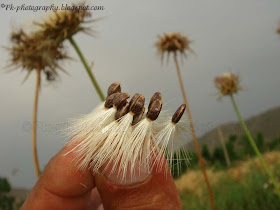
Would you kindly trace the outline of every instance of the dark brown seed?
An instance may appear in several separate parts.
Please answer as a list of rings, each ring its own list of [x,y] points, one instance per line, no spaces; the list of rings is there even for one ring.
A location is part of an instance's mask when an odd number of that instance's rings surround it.
[[[120,93],[121,91],[121,87],[119,82],[114,82],[116,83],[112,83],[109,87],[107,93],[107,97],[115,93]]]
[[[130,104],[138,98],[140,94],[136,93],[137,94],[134,94],[130,101]]]
[[[160,113],[162,107],[162,103],[160,99],[156,99],[151,105],[149,110],[148,108],[148,111],[146,115],[147,118],[153,121],[157,119]]]
[[[150,100],[150,102],[148,108],[149,110],[150,108],[150,107],[154,101],[158,99],[161,100],[162,98],[162,96],[160,92],[156,92],[152,97]]]
[[[113,101],[114,97],[115,97],[119,94],[121,93],[115,93],[113,94],[112,94],[106,98],[105,105],[103,105],[107,108],[109,108],[113,107]]]
[[[128,93],[117,93],[117,94],[113,99],[113,105],[118,108],[119,108],[123,105],[124,105],[126,101],[130,96]]]
[[[125,115],[129,112],[129,108],[130,104],[127,102],[126,104],[119,109],[118,109],[116,113],[115,118],[117,120],[124,116]]]
[[[132,98],[130,102],[130,110],[133,114],[137,114],[141,112],[144,106],[145,101],[145,97],[143,95],[136,93]]]
[[[145,111],[145,107],[143,107],[141,112],[136,115],[133,116],[133,120],[131,124],[134,125],[138,123],[142,118],[144,114]]]
[[[186,105],[184,104],[182,104],[177,110],[174,114],[172,118],[172,122],[174,123],[178,123],[180,120],[186,108]]]

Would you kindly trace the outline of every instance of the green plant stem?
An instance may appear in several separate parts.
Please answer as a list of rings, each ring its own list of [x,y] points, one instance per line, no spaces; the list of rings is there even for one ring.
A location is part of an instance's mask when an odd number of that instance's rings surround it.
[[[258,148],[247,126],[240,113],[235,100],[232,94],[231,96],[231,100],[236,113],[243,128],[253,149],[257,155],[262,165],[269,177],[271,181],[275,188],[275,190],[278,196],[280,197],[280,190],[278,185],[271,172]]]
[[[68,37],[69,40],[71,44],[72,44],[84,66],[87,71],[88,74],[97,92],[101,100],[104,101],[105,99],[105,98],[100,87],[97,82],[97,81],[94,76],[91,70],[91,69],[87,63],[84,56],[83,55],[80,49],[77,44],[73,39],[72,37]]]
[[[210,184],[206,171],[204,160],[202,156],[196,134],[193,121],[192,118],[191,113],[188,102],[182,78],[178,61],[176,52],[174,52],[174,60],[176,67],[176,69],[180,86],[184,102],[186,106],[186,112],[190,126],[191,131],[195,148],[199,161],[199,162],[204,179],[208,192],[211,204],[212,209],[215,210],[217,209],[216,206],[214,197]]]

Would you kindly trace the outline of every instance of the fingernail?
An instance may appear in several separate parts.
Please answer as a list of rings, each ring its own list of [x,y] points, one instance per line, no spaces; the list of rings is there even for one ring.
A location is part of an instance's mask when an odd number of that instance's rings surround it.
[[[112,172],[112,169],[114,164],[108,164],[105,168],[103,167],[104,172],[104,176],[105,176],[107,180],[114,184],[123,186],[132,185],[138,184],[148,180],[149,177],[151,173],[150,172],[141,170],[141,166],[140,168],[139,165],[136,166],[134,171],[135,172],[131,173],[131,167],[128,166],[124,176],[123,173],[119,173],[118,169],[117,169]]]

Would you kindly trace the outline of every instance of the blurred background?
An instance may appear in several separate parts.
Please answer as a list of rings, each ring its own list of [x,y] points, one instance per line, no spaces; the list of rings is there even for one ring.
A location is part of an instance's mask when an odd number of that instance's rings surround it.
[[[121,83],[122,89],[132,95],[137,92],[142,93],[148,100],[157,90],[163,94],[164,110],[175,111],[183,102],[174,64],[171,59],[162,63],[155,47],[157,36],[170,31],[179,31],[193,41],[191,47],[197,55],[189,54],[188,59],[179,60],[183,79],[200,142],[207,165],[211,168],[211,173],[228,169],[222,152],[214,150],[221,147],[216,127],[220,127],[226,142],[233,142],[235,154],[229,158],[237,160],[230,167],[241,167],[238,161],[244,161],[254,156],[245,146],[237,142],[243,138],[243,133],[238,127],[236,115],[228,97],[218,101],[218,94],[213,82],[215,76],[228,71],[239,74],[244,91],[235,96],[244,119],[250,118],[248,125],[254,135],[263,139],[263,152],[276,150],[273,145],[269,146],[280,135],[280,95],[279,86],[280,70],[280,36],[275,33],[280,19],[280,2],[276,0],[266,1],[261,0],[235,1],[216,0],[200,2],[192,0],[178,1],[159,0],[146,2],[140,1],[105,1],[98,0],[85,2],[89,5],[103,5],[105,10],[92,12],[92,17],[101,19],[88,25],[96,32],[94,37],[81,33],[74,36],[89,63],[94,63],[92,70],[104,93],[111,83],[117,81]],[[33,164],[31,145],[32,110],[35,87],[35,73],[31,73],[30,77],[22,84],[26,72],[20,69],[7,73],[8,53],[5,49],[1,48],[0,55],[0,163],[0,177],[7,177],[13,189],[31,189],[36,181]],[[74,50],[68,42],[65,49],[74,60],[68,60],[61,65],[70,75],[61,73],[57,81],[48,84],[43,77],[39,98],[38,123],[38,132],[37,136],[40,167],[44,168],[52,156],[62,148],[68,140],[61,134],[60,129],[67,119],[88,113],[99,104],[100,100]],[[21,26],[30,27],[33,21],[42,19],[49,12],[39,11],[10,11],[0,8],[0,21],[1,27],[0,46],[8,47],[10,43],[9,39],[11,31]],[[74,1],[40,0],[10,1],[1,0],[1,4],[30,5],[70,4]],[[181,195],[191,193],[192,189],[180,189]],[[195,170],[195,153],[192,159],[194,163],[187,169]],[[203,192],[194,195],[207,196]],[[193,147],[189,145],[191,152]]]

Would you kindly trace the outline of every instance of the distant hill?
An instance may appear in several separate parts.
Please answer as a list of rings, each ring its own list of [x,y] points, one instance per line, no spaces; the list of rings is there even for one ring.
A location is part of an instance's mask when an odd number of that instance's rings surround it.
[[[246,120],[247,125],[253,136],[255,136],[259,130],[262,132],[264,136],[266,141],[268,141],[272,138],[275,138],[276,136],[280,136],[280,107],[277,107],[252,117]],[[206,144],[209,148],[211,152],[215,147],[220,146],[219,136],[217,131],[218,127],[222,131],[225,141],[227,141],[229,136],[233,134],[239,137],[244,135],[244,132],[239,123],[240,122],[231,122],[219,126],[215,128],[208,132],[198,139],[200,145]],[[190,150],[193,150],[193,143],[190,143],[189,146]]]

